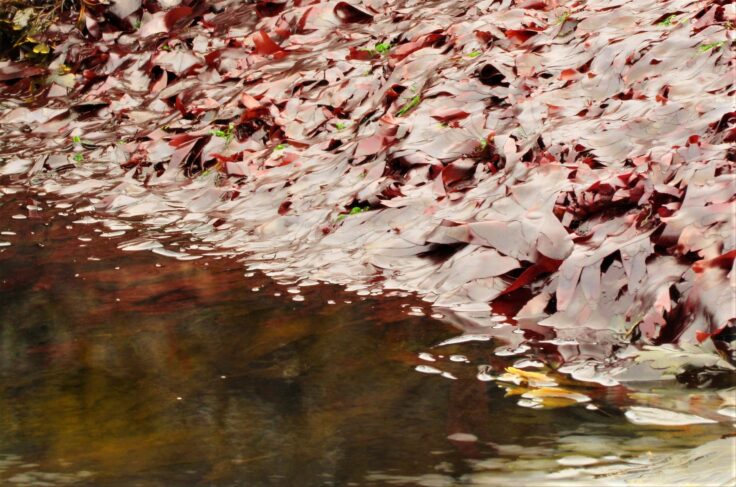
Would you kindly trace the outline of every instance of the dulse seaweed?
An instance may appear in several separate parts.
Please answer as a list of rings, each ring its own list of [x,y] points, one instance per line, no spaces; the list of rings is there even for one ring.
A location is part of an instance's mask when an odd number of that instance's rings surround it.
[[[65,197],[86,197],[99,211],[139,220],[160,232],[184,232],[283,281],[313,280],[412,291],[477,328],[485,326],[501,301],[518,326],[547,338],[588,337],[599,349],[564,358],[604,360],[626,343],[703,345],[732,361],[731,333],[736,315],[736,213],[734,63],[731,48],[736,11],[730,2],[659,1],[362,1],[318,2],[161,1],[117,0],[108,9],[87,9],[81,30],[60,22],[46,32],[54,58],[48,69],[11,61],[0,64],[3,175],[25,176],[30,184]],[[127,249],[163,247],[133,242]]]

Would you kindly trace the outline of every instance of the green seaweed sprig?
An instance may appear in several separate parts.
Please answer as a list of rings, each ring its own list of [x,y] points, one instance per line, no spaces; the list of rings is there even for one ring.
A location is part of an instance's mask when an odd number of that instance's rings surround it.
[[[420,104],[421,100],[421,95],[417,94],[409,101],[402,106],[397,112],[397,116],[402,117],[415,108]]]

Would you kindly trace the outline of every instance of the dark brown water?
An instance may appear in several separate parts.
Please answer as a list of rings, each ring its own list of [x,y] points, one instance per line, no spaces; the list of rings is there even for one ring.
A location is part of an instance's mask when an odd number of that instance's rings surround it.
[[[475,380],[475,364],[457,364],[457,380],[415,372],[419,353],[460,332],[435,319],[407,315],[402,305],[422,306],[411,298],[359,297],[328,285],[304,288],[304,302],[295,302],[285,289],[260,276],[245,277],[242,263],[211,258],[182,262],[147,252],[123,252],[91,227],[71,223],[81,215],[49,210],[42,198],[35,197],[42,210],[28,209],[29,195],[20,192],[0,199],[0,230],[13,233],[0,236],[0,267],[0,485],[221,486],[451,485],[503,477],[507,474],[557,470],[556,458],[577,454],[631,458],[648,451],[665,451],[697,445],[722,434],[720,425],[654,431],[628,424],[617,408],[622,390],[604,394],[599,411],[579,407],[542,410],[522,409],[494,383]],[[448,348],[479,361],[493,349],[487,341]],[[478,441],[454,441],[447,438],[456,433],[474,434]],[[29,219],[11,218],[20,213]]]

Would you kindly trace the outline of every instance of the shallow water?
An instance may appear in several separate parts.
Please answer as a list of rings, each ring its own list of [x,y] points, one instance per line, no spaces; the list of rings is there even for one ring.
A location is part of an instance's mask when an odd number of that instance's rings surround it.
[[[100,238],[100,228],[72,224],[81,214],[49,210],[43,198],[20,193],[0,199],[0,231],[13,233],[0,236],[0,275],[0,482],[4,485],[221,486],[290,486],[507,484],[509,477],[531,479],[527,485],[552,479],[582,455],[599,467],[641,464],[661,453],[696,447],[733,430],[728,422],[672,428],[634,426],[625,419],[620,407],[631,404],[677,405],[680,410],[711,411],[721,403],[712,391],[689,391],[671,383],[637,388],[637,395],[624,388],[594,390],[596,411],[579,406],[539,410],[519,407],[504,387],[476,379],[477,366],[494,350],[489,342],[469,342],[436,349],[431,347],[460,332],[449,325],[426,316],[411,316],[410,308],[427,306],[412,297],[361,297],[327,285],[302,288],[303,301],[295,301],[286,288],[258,275],[245,277],[241,262],[210,257],[182,262],[148,252],[121,252],[117,238]],[[452,372],[458,379],[416,372],[415,366],[425,364]],[[430,350],[438,362],[423,361],[419,355]],[[450,360],[450,354],[464,354],[470,363]]]

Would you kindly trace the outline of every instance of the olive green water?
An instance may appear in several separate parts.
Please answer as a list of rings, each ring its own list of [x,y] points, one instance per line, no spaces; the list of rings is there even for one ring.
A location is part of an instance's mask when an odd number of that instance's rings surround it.
[[[466,353],[473,363],[457,365],[457,380],[417,372],[418,354],[460,331],[429,317],[408,316],[403,305],[422,306],[411,298],[359,297],[328,285],[304,288],[304,302],[295,302],[285,289],[260,276],[244,277],[242,263],[209,258],[184,263],[147,252],[121,252],[116,239],[100,238],[94,228],[71,224],[80,214],[25,210],[28,196],[21,193],[1,199],[0,230],[11,233],[0,237],[11,244],[0,249],[0,485],[209,486],[483,485],[536,475],[536,480],[563,468],[557,460],[572,455],[587,455],[603,463],[641,463],[641,456],[693,448],[732,430],[729,424],[650,429],[628,423],[618,407],[631,399],[622,388],[598,394],[600,409],[593,411],[580,406],[545,410],[522,409],[494,383],[475,379],[476,364],[493,349],[488,342],[457,345],[446,353]],[[659,385],[658,397],[674,395],[680,403],[709,401],[713,394]],[[476,442],[447,439],[456,432],[475,436]],[[31,215],[29,219],[12,219],[15,214]]]

